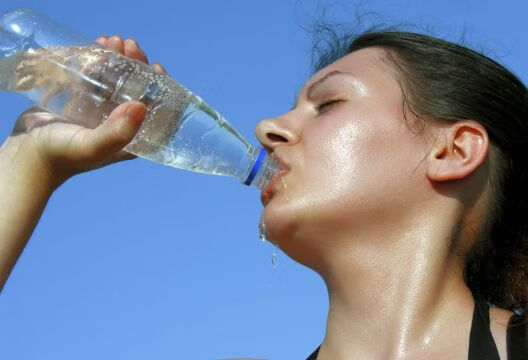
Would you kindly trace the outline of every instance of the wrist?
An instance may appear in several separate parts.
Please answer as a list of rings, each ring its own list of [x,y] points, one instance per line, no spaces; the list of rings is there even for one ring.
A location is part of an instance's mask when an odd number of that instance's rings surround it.
[[[18,135],[14,136],[9,136],[6,140],[0,147],[0,168],[3,173],[13,179],[13,183],[26,188],[34,193],[36,192],[48,197],[67,179],[61,180],[55,176],[44,158],[32,145],[25,135]]]
[[[31,150],[31,141],[25,141],[17,136],[8,138],[0,147],[0,291],[32,233],[50,197],[57,186],[46,166],[39,157],[38,153]]]

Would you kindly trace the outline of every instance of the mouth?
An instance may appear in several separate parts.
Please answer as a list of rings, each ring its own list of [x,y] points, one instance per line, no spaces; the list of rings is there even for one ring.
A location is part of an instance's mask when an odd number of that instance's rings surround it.
[[[270,202],[272,197],[277,191],[277,185],[280,181],[282,178],[286,176],[289,170],[285,169],[281,169],[281,170],[277,172],[273,178],[271,179],[266,187],[261,193],[261,201],[264,206],[265,206]]]

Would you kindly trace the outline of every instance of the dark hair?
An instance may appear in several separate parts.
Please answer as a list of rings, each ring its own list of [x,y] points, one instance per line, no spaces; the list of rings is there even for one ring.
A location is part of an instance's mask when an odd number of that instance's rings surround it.
[[[341,34],[327,31],[324,40],[317,43],[315,69],[318,70],[347,54],[367,47],[378,47],[385,50],[385,59],[394,70],[402,89],[405,111],[410,111],[425,122],[439,120],[455,122],[464,119],[472,119],[484,126],[490,139],[489,159],[491,166],[489,182],[491,194],[486,217],[472,249],[466,256],[464,275],[466,283],[473,293],[479,293],[496,306],[516,312],[525,312],[528,304],[528,164],[524,156],[528,142],[528,100],[527,89],[517,77],[497,62],[466,47],[422,34],[389,30],[385,31],[368,31],[358,36],[349,33]]]

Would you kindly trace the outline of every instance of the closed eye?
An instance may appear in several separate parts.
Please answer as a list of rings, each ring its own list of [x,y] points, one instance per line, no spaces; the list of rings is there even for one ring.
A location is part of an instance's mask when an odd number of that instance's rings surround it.
[[[315,107],[318,113],[323,113],[327,111],[339,103],[343,101],[344,100],[337,99],[335,100],[331,100],[323,103]]]

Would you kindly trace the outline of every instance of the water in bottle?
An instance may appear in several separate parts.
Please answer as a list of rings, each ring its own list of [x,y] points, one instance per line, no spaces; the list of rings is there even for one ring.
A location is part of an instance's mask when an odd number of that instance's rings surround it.
[[[197,172],[238,177],[243,183],[264,188],[272,176],[276,173],[278,165],[273,158],[251,146],[223,117],[200,98],[166,75],[158,73],[144,63],[127,58],[120,54],[82,40],[80,36],[63,35],[65,45],[59,44],[60,34],[69,33],[42,15],[26,10],[15,10],[0,17],[0,90],[16,92],[36,103],[80,125],[93,128],[106,119],[111,111],[121,103],[132,100],[142,101],[147,107],[148,113],[137,135],[125,149],[134,154],[167,165]]]

